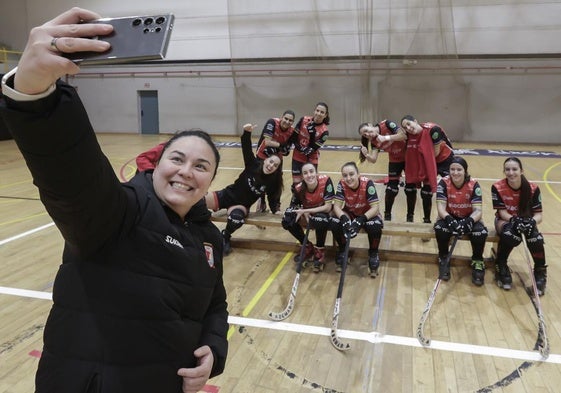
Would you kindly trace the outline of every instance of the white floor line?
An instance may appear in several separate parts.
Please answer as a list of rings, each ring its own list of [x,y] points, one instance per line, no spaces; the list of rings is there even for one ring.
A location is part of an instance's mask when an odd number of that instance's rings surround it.
[[[0,246],[1,246],[10,242],[21,238],[50,227],[54,225],[53,221],[50,223],[33,229],[14,236],[3,240],[0,240]]]
[[[543,360],[537,351],[526,351],[476,345],[431,340],[431,345],[425,350],[440,350],[506,358],[523,360],[540,361],[551,363],[561,364],[561,355],[554,354],[550,354],[547,360]],[[330,336],[331,331],[329,327],[324,327],[266,320],[233,316],[229,316],[228,321],[231,324],[240,326],[261,328],[268,329],[291,332],[326,336]],[[370,332],[364,332],[338,329],[338,337],[360,341],[364,341],[372,343],[383,343],[413,347],[423,348],[415,337],[408,337],[382,334],[374,331]],[[52,293],[14,288],[0,286],[0,294],[12,295],[16,296],[48,300],[52,300]]]

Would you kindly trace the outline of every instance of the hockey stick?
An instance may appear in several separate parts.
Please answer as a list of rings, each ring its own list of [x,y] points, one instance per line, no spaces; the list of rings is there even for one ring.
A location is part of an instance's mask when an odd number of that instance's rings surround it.
[[[538,350],[541,355],[543,359],[547,359],[549,355],[550,350],[549,343],[546,332],[545,320],[542,311],[541,304],[537,287],[536,281],[533,273],[533,269],[529,251],[525,234],[523,232],[521,235],[524,245],[524,249],[527,263],[532,284],[534,295],[534,303],[538,318]]]
[[[331,331],[331,342],[333,346],[337,349],[341,351],[345,351],[350,349],[350,345],[341,341],[337,335],[337,329],[338,321],[340,310],[340,306],[342,295],[344,281],[346,270],[348,263],[348,258],[350,243],[350,239],[347,237],[344,252],[344,259],[342,265],[337,293],[332,320]]]
[[[424,325],[427,319],[431,309],[433,303],[435,299],[438,288],[442,280],[438,278],[430,295],[424,310],[422,314],[416,331],[417,337],[419,341],[422,346],[429,346],[431,341],[430,338],[426,338],[424,334]],[[446,260],[446,264],[450,263],[451,256],[457,242],[460,236],[458,235],[453,238]]]
[[[308,241],[308,237],[310,229],[310,224],[311,220],[308,220],[305,234],[300,251],[296,269],[296,275],[292,287],[288,302],[284,310],[278,313],[271,311],[268,315],[272,320],[276,321],[280,321],[286,319],[292,312],[294,308],[295,300],[300,277],[300,273],[301,273],[306,246]]]

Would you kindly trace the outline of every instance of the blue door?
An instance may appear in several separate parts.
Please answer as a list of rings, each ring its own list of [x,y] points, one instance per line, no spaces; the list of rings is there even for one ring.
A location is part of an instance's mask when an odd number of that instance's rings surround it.
[[[138,91],[140,100],[140,128],[142,134],[158,134],[159,132],[158,98],[158,92],[154,90],[148,90],[144,91]]]

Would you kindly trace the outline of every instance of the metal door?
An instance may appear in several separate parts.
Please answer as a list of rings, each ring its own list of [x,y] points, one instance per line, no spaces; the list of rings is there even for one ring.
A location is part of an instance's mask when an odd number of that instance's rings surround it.
[[[140,104],[140,129],[142,134],[158,134],[159,132],[158,96],[158,92],[155,90],[147,90],[143,91],[138,91]]]

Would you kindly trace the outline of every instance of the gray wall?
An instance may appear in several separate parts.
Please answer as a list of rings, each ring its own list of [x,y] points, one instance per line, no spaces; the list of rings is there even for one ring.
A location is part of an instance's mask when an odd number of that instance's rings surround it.
[[[139,132],[138,90],[156,89],[159,95],[160,132],[172,132],[178,129],[200,127],[216,134],[237,134],[241,124],[249,121],[261,124],[289,107],[299,116],[312,113],[315,102],[327,101],[331,116],[330,135],[342,138],[356,138],[356,125],[365,120],[398,119],[409,112],[422,121],[433,121],[441,124],[455,141],[561,143],[557,125],[561,123],[561,69],[558,58],[561,39],[561,3],[525,0],[502,2],[474,0],[447,1],[284,1],[165,1],[165,8],[155,7],[158,3],[143,0],[101,1],[81,1],[55,0],[48,3],[39,0],[15,1],[0,0],[1,9],[0,40],[18,49],[23,48],[30,28],[74,5],[86,6],[105,16],[118,16],[172,11],[177,19],[167,58],[178,63],[147,67],[143,66],[84,67],[80,76],[69,78],[69,82],[77,87],[97,131]],[[215,62],[216,59],[234,59],[230,62]]]

